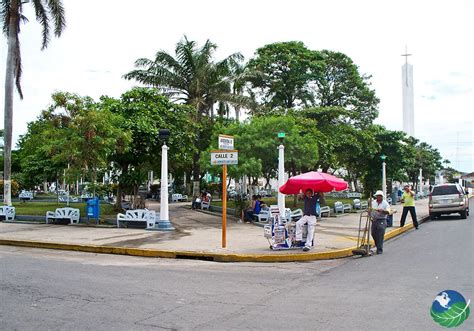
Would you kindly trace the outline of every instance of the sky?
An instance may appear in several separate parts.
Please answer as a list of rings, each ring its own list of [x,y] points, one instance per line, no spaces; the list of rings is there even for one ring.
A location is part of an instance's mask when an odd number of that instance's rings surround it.
[[[14,102],[14,141],[27,130],[27,123],[34,120],[51,103],[51,94],[57,91],[65,91],[98,98],[102,95],[117,97],[138,83],[124,80],[121,76],[133,69],[135,60],[142,57],[153,58],[156,52],[162,50],[173,53],[176,44],[184,35],[202,45],[208,38],[218,45],[217,61],[235,52],[241,52],[247,60],[253,56],[256,49],[270,43],[296,40],[304,42],[308,48],[316,50],[326,49],[346,53],[359,68],[360,73],[373,76],[370,81],[380,101],[378,122],[391,130],[402,130],[402,66],[405,62],[405,46],[412,55],[407,60],[413,65],[414,81],[415,137],[436,147],[445,159],[450,159],[452,167],[465,172],[474,172],[474,80],[474,45],[471,38],[474,27],[474,1],[470,0],[396,0],[291,0],[241,0],[237,1],[213,0],[175,0],[171,1],[135,0],[63,0],[68,25],[60,39],[52,38],[48,49],[41,51],[41,28],[35,21],[33,10],[27,7],[24,13],[29,19],[20,36],[23,64],[22,82],[24,97],[22,101],[16,96]],[[3,37],[0,46],[0,80],[4,81],[7,46]],[[0,92],[2,119],[4,94],[3,87]]]

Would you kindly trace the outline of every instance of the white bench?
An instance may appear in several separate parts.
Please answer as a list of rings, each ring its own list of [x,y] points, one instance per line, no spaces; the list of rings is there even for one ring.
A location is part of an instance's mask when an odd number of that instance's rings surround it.
[[[354,209],[359,210],[361,209],[361,203],[360,199],[354,199],[353,201],[353,205]]]
[[[349,204],[343,204],[343,212],[346,212],[346,210],[348,214],[349,213],[352,211],[352,206]]]
[[[33,198],[33,192],[29,191],[22,191],[19,195],[19,199],[24,201],[27,200],[33,200],[34,196]]]
[[[261,209],[259,214],[252,214],[257,217],[259,223],[260,222],[267,222],[270,218],[271,217],[270,210],[268,209]]]
[[[81,194],[80,198],[82,201],[87,200],[93,198],[94,198],[93,194],[88,193],[84,193],[82,194]]]
[[[48,211],[47,210],[46,217],[46,224],[47,224],[51,221],[67,219],[69,220],[70,224],[79,223],[80,215],[80,210],[77,208],[63,207],[65,208],[58,208],[54,211],[56,212]]]
[[[361,210],[365,210],[368,209],[368,202],[366,201],[361,201]]]
[[[297,221],[298,220],[303,217],[303,213],[302,209],[297,209],[292,211],[291,210],[290,216],[291,220]]]
[[[58,202],[79,202],[79,198],[75,197],[73,197],[65,195],[61,195],[58,200],[60,201]]]
[[[127,226],[129,222],[144,222],[146,225],[146,229],[153,228],[155,225],[157,214],[156,212],[151,210],[145,209],[137,209],[133,210],[127,210],[125,214],[121,213],[117,214],[117,227],[120,228],[120,223],[126,223]]]
[[[211,199],[207,200],[209,201],[201,201],[201,209],[203,210],[205,209],[210,210]]]
[[[329,206],[324,206],[320,208],[320,217],[323,217],[323,214],[327,214],[327,217],[330,217],[331,209]]]
[[[350,213],[352,209],[351,205],[349,204],[343,204],[342,202],[338,201],[337,200],[334,204],[334,209],[336,213],[342,213],[342,214],[346,212]]]
[[[15,207],[9,206],[0,206],[0,219],[8,221],[14,220],[15,216]]]
[[[171,198],[171,202],[186,202],[188,201],[188,197],[187,195],[177,194],[172,194]]]

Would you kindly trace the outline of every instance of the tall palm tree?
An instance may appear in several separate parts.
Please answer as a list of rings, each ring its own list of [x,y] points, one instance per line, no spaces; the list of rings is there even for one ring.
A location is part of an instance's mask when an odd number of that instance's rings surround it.
[[[202,47],[198,48],[196,42],[190,40],[185,36],[176,46],[174,56],[164,51],[157,52],[154,60],[143,58],[138,59],[135,63],[136,69],[124,75],[124,79],[133,79],[144,84],[161,90],[163,94],[175,100],[192,106],[196,111],[193,119],[200,125],[212,117],[214,105],[219,102],[235,105],[243,105],[248,104],[248,99],[242,95],[233,94],[231,89],[232,79],[232,68],[235,63],[242,61],[243,56],[237,52],[218,62],[213,62],[213,56],[217,46],[208,39]],[[200,167],[199,162],[201,150],[205,149],[208,135],[203,132],[198,132],[196,145],[198,149],[193,157],[194,194],[199,194]],[[203,128],[208,129],[207,125],[202,125]]]
[[[1,0],[0,9],[0,19],[3,23],[3,32],[7,38],[7,46],[8,44],[7,56],[5,82],[4,133],[4,203],[11,206],[11,189],[10,185],[11,177],[11,159],[12,137],[13,101],[13,92],[15,84],[21,100],[23,96],[20,82],[22,73],[19,37],[20,31],[20,23],[29,21],[23,14],[23,7],[30,2],[33,7],[35,12],[36,20],[42,25],[42,51],[46,48],[50,40],[51,26],[54,26],[54,35],[58,37],[60,36],[65,27],[65,15],[62,0],[33,0],[29,1],[19,0]]]

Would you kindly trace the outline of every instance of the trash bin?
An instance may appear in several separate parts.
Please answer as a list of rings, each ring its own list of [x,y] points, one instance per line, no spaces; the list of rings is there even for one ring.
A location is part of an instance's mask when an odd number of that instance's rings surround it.
[[[392,201],[392,205],[396,205],[398,200],[398,196],[396,191],[394,189],[391,194]]]
[[[97,198],[94,198],[87,200],[86,205],[87,203],[87,217],[89,218],[93,218],[98,219],[100,214],[100,206],[99,199]]]

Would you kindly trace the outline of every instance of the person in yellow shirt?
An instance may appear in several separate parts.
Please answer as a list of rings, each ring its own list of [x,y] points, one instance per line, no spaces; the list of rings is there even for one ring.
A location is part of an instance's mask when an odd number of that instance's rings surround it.
[[[411,190],[409,185],[405,185],[404,187],[404,191],[402,195],[400,200],[403,204],[403,209],[400,222],[400,227],[403,227],[405,224],[405,222],[408,212],[410,212],[413,224],[416,229],[418,229],[418,223],[416,215],[415,204],[415,193]]]

